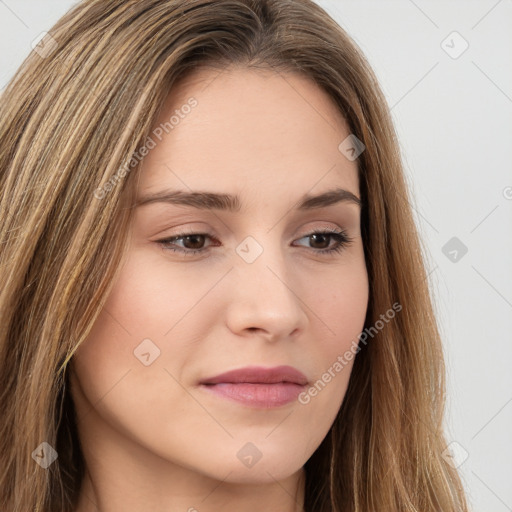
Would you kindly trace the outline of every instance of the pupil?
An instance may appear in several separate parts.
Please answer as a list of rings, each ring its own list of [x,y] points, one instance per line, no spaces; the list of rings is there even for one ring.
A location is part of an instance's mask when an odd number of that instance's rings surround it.
[[[311,236],[313,239],[313,247],[318,238],[322,239],[323,237],[324,241],[327,241],[327,245],[324,247],[320,247],[321,248],[325,248],[329,246],[328,239],[330,235],[316,234],[311,235]],[[320,248],[319,247],[315,247],[318,248]]]
[[[188,241],[192,240],[192,243],[193,247],[186,247],[192,249],[196,249],[201,248],[201,238],[204,238],[203,235],[187,235],[184,240],[185,242]],[[197,242],[195,243],[194,244],[194,239]],[[200,241],[197,243],[198,238]],[[187,246],[186,242],[185,245]]]

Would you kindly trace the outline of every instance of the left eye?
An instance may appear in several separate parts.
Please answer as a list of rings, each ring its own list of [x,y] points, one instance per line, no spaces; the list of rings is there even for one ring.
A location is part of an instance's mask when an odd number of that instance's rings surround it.
[[[206,252],[208,247],[204,248],[204,243],[207,238],[214,239],[213,236],[207,233],[184,233],[166,239],[155,241],[166,250],[191,255]],[[340,252],[345,248],[349,246],[353,241],[343,230],[325,230],[323,231],[317,231],[304,236],[300,240],[309,238],[311,243],[323,246],[327,242],[327,247],[311,248],[316,253],[325,254]],[[183,241],[184,247],[177,246],[176,241]],[[331,240],[335,240],[335,246],[330,246]]]

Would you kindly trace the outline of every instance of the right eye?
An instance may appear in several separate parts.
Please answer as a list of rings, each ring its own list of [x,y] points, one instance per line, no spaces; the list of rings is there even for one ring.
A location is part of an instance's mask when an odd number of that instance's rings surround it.
[[[182,233],[168,238],[155,241],[166,250],[169,250],[173,252],[181,253],[187,255],[192,255],[205,252],[209,249],[202,247],[206,238],[213,238],[213,236],[208,233]],[[181,248],[176,245],[176,242],[182,239],[185,245],[190,245],[193,247],[187,247]]]

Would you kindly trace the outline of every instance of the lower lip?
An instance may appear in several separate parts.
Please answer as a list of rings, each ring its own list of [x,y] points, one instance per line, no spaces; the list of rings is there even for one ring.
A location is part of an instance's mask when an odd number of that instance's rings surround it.
[[[297,399],[298,395],[304,390],[306,386],[285,382],[270,384],[244,383],[223,383],[207,385],[202,383],[201,387],[219,396],[239,402],[249,406],[263,408],[269,408],[282,406],[292,402]]]

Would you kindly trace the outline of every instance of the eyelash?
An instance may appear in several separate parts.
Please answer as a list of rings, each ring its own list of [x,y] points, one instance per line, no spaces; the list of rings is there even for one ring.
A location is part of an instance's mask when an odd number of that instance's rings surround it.
[[[298,240],[316,235],[327,235],[335,239],[338,244],[329,249],[310,249],[318,254],[333,255],[340,253],[352,243],[354,239],[348,236],[346,232],[342,230],[328,229],[318,230],[303,236]],[[203,253],[208,250],[208,248],[196,249],[189,249],[175,248],[168,245],[172,242],[188,236],[205,236],[214,239],[212,234],[205,232],[203,233],[193,232],[182,233],[166,239],[159,240],[155,241],[165,250],[183,254],[186,256],[191,256],[199,253]]]

